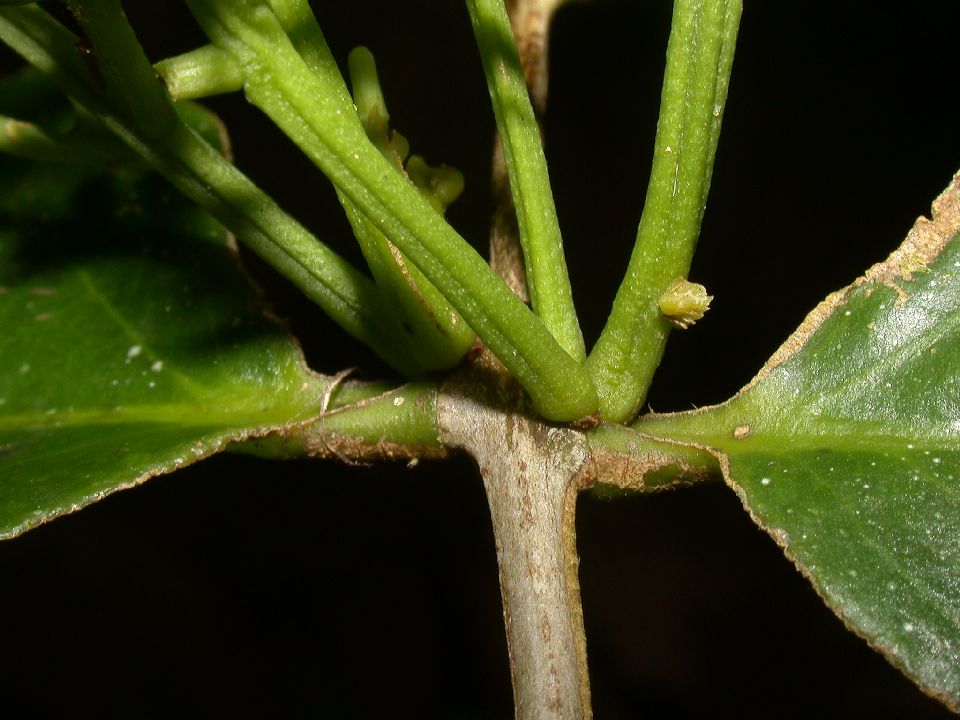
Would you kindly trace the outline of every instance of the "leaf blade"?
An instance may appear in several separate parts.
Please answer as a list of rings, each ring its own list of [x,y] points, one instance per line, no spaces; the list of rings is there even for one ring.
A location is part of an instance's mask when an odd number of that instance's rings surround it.
[[[726,404],[691,413],[647,417],[634,426],[645,432],[710,448],[719,456],[724,475],[756,522],[775,538],[836,614],[922,687],[955,709],[960,706],[960,173],[935,204],[932,222],[921,218],[904,243],[884,262],[873,267],[857,282],[823,302],[744,390]]]
[[[158,178],[131,171],[102,175],[83,168],[47,167],[6,159],[0,166],[0,455],[0,537],[10,537],[113,493],[212,454],[231,442],[311,419],[318,411],[326,380],[309,372],[292,338],[264,317],[221,227],[200,211],[186,203]]]

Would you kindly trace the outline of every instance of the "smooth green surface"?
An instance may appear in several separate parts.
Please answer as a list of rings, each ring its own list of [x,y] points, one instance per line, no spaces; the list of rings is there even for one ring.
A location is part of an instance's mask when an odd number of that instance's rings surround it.
[[[331,432],[357,439],[374,445],[380,442],[412,446],[441,447],[436,419],[436,400],[439,386],[429,383],[413,383],[346,405],[332,408],[323,420],[322,427],[317,423],[305,428],[303,435],[308,438],[321,431]]]
[[[728,403],[705,411],[641,419],[634,427],[648,433],[698,443],[715,449],[729,460],[728,475],[754,517],[786,550],[832,608],[873,645],[924,686],[960,707],[960,237],[954,239],[929,266],[891,284],[869,281],[849,289],[836,308],[800,350]]]
[[[586,363],[596,386],[604,419],[611,422],[628,422],[636,416],[660,362],[671,325],[661,313],[658,301],[676,278],[686,278],[694,252],[707,199],[732,65],[742,5],[741,0],[677,0],[674,6],[651,174],[634,248],[608,320]]]
[[[178,100],[207,97],[242,90],[243,72],[233,59],[225,52],[213,45],[207,45],[174,57],[170,57],[155,64],[154,68],[164,81],[171,96]]]
[[[313,417],[320,406],[324,380],[308,371],[292,339],[264,318],[219,225],[183,200],[157,176],[142,177],[131,171],[109,174],[71,165],[40,165],[0,156],[0,537],[9,537],[128,486],[210,455],[230,441]]]
[[[540,128],[529,97],[521,61],[503,0],[466,0],[480,53],[506,164],[524,258],[524,268],[532,307],[562,347],[576,360],[582,362],[585,358],[585,346],[573,301],[561,235],[540,134]]]

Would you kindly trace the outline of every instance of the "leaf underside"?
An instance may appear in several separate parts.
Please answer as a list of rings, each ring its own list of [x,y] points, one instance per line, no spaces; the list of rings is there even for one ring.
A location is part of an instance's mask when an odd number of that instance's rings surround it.
[[[208,456],[234,440],[261,434],[316,415],[323,389],[323,379],[309,372],[292,338],[265,318],[220,225],[182,200],[159,178],[135,170],[99,171],[78,166],[42,165],[0,156],[0,537],[11,537],[59,515],[76,510],[111,493]]]
[[[934,221],[920,220],[900,249],[854,284],[824,301],[748,387],[726,404],[696,412],[644,418],[635,426],[643,432],[685,440],[717,452],[729,484],[737,491],[754,520],[770,533],[841,619],[925,689],[955,709],[960,708],[960,234],[960,174],[934,206]]]

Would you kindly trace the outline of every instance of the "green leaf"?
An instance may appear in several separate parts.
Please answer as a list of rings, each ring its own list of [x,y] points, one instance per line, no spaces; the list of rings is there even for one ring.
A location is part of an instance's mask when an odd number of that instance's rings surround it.
[[[818,307],[750,385],[728,403],[701,411],[644,418],[634,426],[649,434],[697,444],[717,452],[726,477],[756,521],[771,534],[839,617],[923,687],[955,708],[960,707],[960,234],[960,173],[934,206],[934,221],[920,220],[902,246],[885,262],[870,269],[865,276]]]
[[[310,373],[291,337],[265,319],[220,225],[185,201],[157,176],[129,170],[107,173],[74,165],[43,165],[0,156],[0,537],[9,537],[124,488],[208,456],[231,442],[316,416],[324,389],[323,379]]]

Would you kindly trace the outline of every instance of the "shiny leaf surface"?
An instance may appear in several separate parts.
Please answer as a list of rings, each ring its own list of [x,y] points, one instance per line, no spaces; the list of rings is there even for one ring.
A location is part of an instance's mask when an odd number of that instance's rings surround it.
[[[774,538],[843,620],[920,684],[955,708],[960,706],[960,234],[960,174],[934,206],[934,221],[920,220],[901,248],[844,291],[834,294],[818,307],[750,385],[728,403],[702,411],[641,419],[636,429],[710,447],[720,458],[727,480],[738,492],[749,512]]]
[[[309,372],[294,342],[280,328],[266,320],[221,227],[184,201],[158,177],[131,170],[100,171],[79,166],[43,165],[0,156],[0,537],[9,537],[124,488],[208,456],[232,441],[316,416],[324,386],[321,378]]]

